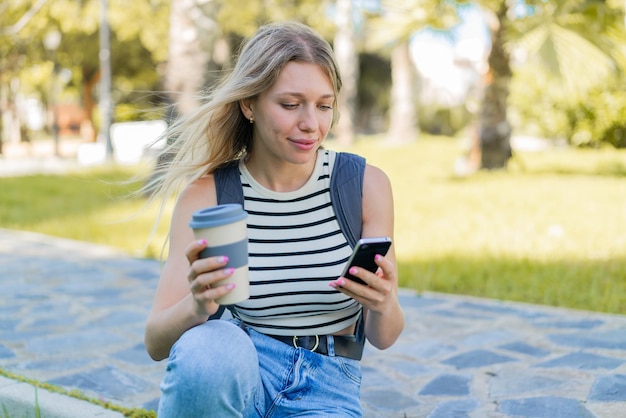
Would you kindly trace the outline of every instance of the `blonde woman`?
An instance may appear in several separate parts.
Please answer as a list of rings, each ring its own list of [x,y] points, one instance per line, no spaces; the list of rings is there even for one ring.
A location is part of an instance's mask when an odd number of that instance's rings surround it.
[[[190,116],[178,122],[168,134],[178,138],[169,151],[176,155],[172,163],[163,168],[157,188],[163,198],[182,185],[171,222],[169,251],[145,330],[145,343],[150,356],[158,361],[169,357],[159,408],[159,417],[208,417],[361,416],[360,395],[359,329],[373,346],[383,350],[394,343],[405,325],[397,294],[397,270],[393,248],[384,256],[376,256],[377,274],[357,267],[350,272],[367,284],[363,285],[340,276],[342,268],[353,249],[339,212],[358,213],[360,237],[393,236],[393,200],[388,177],[380,170],[367,164],[362,171],[357,198],[338,206],[330,187],[340,155],[321,147],[338,115],[335,108],[342,81],[329,44],[308,27],[294,22],[263,26],[243,47],[233,70],[210,94],[205,103]],[[250,299],[232,306],[233,320],[207,320],[219,310],[215,300],[233,290],[228,286],[212,286],[232,273],[223,257],[197,258],[208,243],[195,240],[188,223],[194,211],[219,204],[215,175],[226,167],[236,167],[239,192],[248,215]]]

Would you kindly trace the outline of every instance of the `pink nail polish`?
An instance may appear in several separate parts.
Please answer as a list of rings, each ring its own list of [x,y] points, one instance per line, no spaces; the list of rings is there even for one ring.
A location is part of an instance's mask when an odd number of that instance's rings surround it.
[[[221,263],[227,263],[229,259],[227,256],[221,256],[218,258],[218,262]]]
[[[375,260],[378,261],[380,261],[383,257],[382,255],[378,254],[375,255]]]
[[[199,244],[203,246],[207,244],[207,243],[206,239],[201,239],[200,241],[199,239]]]
[[[338,278],[337,283],[339,286],[343,286],[346,283],[345,280],[341,279],[339,279]]]
[[[337,283],[333,282],[330,282],[329,285],[330,287],[335,288],[337,287]]]
[[[358,273],[358,269],[356,267],[352,267],[351,269],[350,267],[349,273],[353,275],[354,275]]]
[[[232,283],[226,285],[227,289],[231,290],[235,288],[236,286],[236,284]]]
[[[226,274],[231,275],[233,274],[235,269],[233,268],[228,268],[225,270]]]

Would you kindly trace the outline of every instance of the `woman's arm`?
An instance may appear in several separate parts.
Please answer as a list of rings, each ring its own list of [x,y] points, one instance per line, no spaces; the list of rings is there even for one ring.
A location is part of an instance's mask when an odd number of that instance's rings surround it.
[[[370,343],[380,349],[385,349],[391,346],[397,339],[404,327],[404,315],[398,302],[398,279],[394,248],[393,244],[385,257],[381,257],[375,261],[380,268],[376,275],[363,269],[357,269],[354,275],[366,282],[368,286],[361,285],[355,282],[341,278],[333,282],[337,288],[363,305],[365,318],[365,334]],[[363,222],[362,237],[377,237],[388,236],[393,239],[394,221],[394,212],[392,191],[389,179],[383,171],[367,164],[364,175],[362,204],[363,210]]]
[[[215,189],[212,175],[198,180],[184,190],[176,204],[172,217],[170,229],[170,245],[167,259],[162,271],[151,311],[148,317],[144,337],[147,351],[153,359],[160,360],[168,357],[171,347],[185,331],[207,320],[209,315],[218,310],[214,299],[230,291],[223,286],[210,289],[209,285],[213,282],[228,277],[222,268],[226,263],[215,257],[204,259],[198,259],[198,253],[206,247],[206,243],[195,240],[193,233],[188,224],[194,211],[216,205]]]

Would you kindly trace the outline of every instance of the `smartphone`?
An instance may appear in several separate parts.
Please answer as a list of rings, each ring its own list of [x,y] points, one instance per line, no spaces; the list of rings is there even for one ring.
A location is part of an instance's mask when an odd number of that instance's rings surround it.
[[[374,260],[375,254],[386,255],[392,243],[391,238],[387,237],[378,237],[376,238],[364,238],[359,240],[356,245],[351,256],[348,260],[341,276],[348,278],[358,283],[365,284],[365,282],[349,273],[349,269],[354,266],[362,268],[374,273],[378,268]]]

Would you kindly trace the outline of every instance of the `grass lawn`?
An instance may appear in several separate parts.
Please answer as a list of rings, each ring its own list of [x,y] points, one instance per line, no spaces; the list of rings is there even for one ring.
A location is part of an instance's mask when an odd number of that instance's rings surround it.
[[[394,188],[396,215],[395,245],[399,263],[401,287],[455,293],[616,313],[626,313],[626,151],[558,149],[517,155],[507,171],[478,173],[468,178],[458,178],[453,175],[453,166],[462,149],[455,139],[423,136],[416,143],[390,147],[374,137],[358,141],[349,151],[361,154],[388,173]],[[158,257],[167,232],[168,207],[154,239],[147,243],[156,214],[156,209],[142,210],[145,201],[124,196],[137,185],[115,183],[132,175],[131,169],[110,168],[61,176],[34,176],[0,179],[0,227],[27,230],[115,246],[139,256]],[[332,149],[339,148],[331,141],[326,146]]]

